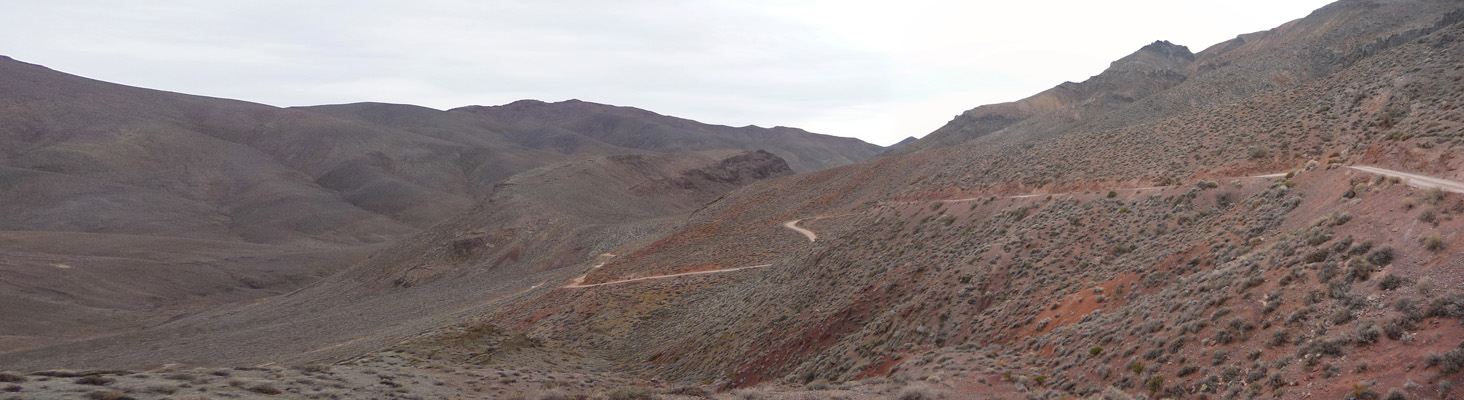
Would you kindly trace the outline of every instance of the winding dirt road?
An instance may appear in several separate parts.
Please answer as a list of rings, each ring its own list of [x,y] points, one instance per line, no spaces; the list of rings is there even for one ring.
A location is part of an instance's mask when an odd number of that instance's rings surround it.
[[[688,276],[726,273],[744,270],[764,268],[773,264],[767,264],[712,270],[642,277],[592,284],[583,283],[589,273],[605,265],[616,254],[606,253],[600,256],[600,262],[584,274],[573,279],[561,288],[570,289],[587,288],[643,281],[674,278]],[[1408,185],[1421,188],[1438,187],[1451,192],[1464,193],[1464,183],[1426,176],[1367,166],[1351,166],[1350,168],[1365,172],[1388,176],[1396,176],[1405,178]],[[817,241],[817,233],[797,225],[800,221],[851,215],[856,214],[841,214],[837,215],[793,220],[784,222],[783,226],[802,235],[812,242]],[[988,196],[940,200],[884,202],[885,204],[918,203],[932,201],[948,203],[983,200],[991,197]],[[1288,172],[1277,173],[1244,177],[1242,178],[1279,178],[1287,176]],[[1163,186],[1111,189],[1117,191],[1139,191],[1164,188]],[[1028,198],[1042,196],[1071,194],[1065,193],[1039,194],[1008,196],[1006,198]]]
[[[795,225],[799,222],[803,220],[799,219],[785,222],[783,226],[787,228],[795,231],[807,237],[810,242],[816,241],[817,237],[816,233],[810,230]]]
[[[1405,178],[1405,183],[1411,186],[1421,188],[1438,187],[1444,190],[1457,193],[1464,193],[1464,183],[1444,179],[1409,173],[1368,166],[1351,166],[1350,168],[1361,171],[1386,176],[1394,176]]]
[[[584,276],[576,278],[571,285],[567,285],[563,287],[569,289],[594,287],[619,284],[642,281],[673,278],[686,276],[716,274],[732,272],[743,270],[763,268],[771,266],[773,264],[764,264],[759,265],[731,268],[714,270],[690,272],[673,274],[652,276],[628,279],[592,284],[583,284]]]

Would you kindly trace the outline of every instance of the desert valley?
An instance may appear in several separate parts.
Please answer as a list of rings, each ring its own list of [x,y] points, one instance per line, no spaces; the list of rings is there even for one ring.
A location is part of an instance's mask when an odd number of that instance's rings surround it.
[[[436,109],[404,104],[362,103],[287,108],[118,85],[0,56],[0,399],[1088,399],[1464,399],[1464,133],[1464,2],[1437,0],[1341,0],[1285,24],[1197,49],[1162,40],[1140,47],[1083,82],[1066,82],[1014,102],[970,106],[939,129],[887,147],[791,127],[721,126],[635,108],[575,100]]]

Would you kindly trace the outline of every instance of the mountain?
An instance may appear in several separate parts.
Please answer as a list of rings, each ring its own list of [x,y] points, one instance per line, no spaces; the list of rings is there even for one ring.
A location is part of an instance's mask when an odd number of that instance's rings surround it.
[[[468,112],[451,112],[406,105],[369,103],[283,109],[259,104],[136,88],[82,78],[0,56],[0,237],[0,274],[7,289],[0,299],[12,312],[0,316],[0,349],[21,346],[140,326],[184,312],[293,291],[360,260],[372,252],[467,211],[510,176],[539,167],[615,154],[658,154],[670,151],[709,151],[766,146],[782,153],[819,155],[818,161],[806,157],[801,167],[815,168],[858,160],[878,148],[857,140],[817,135],[790,128],[768,130],[719,128],[639,111],[655,121],[676,121],[677,126],[696,127],[695,137],[668,145],[609,144],[574,133],[521,129]],[[598,112],[586,109],[584,118],[597,118]]]
[[[1093,116],[1121,108],[1154,93],[1163,91],[1185,81],[1189,75],[1187,68],[1197,58],[1188,48],[1165,41],[1157,41],[1114,62],[1105,71],[1081,83],[1066,82],[1055,87],[1019,101],[981,106],[962,113],[949,123],[917,141],[891,150],[891,154],[901,154],[955,145],[1014,126],[1030,129],[1046,129],[1084,120]]]
[[[243,395],[257,384],[285,385],[301,393],[330,386],[360,396],[387,391],[409,397],[444,391],[444,397],[641,398],[717,395],[745,398],[1448,398],[1464,379],[1464,296],[1458,289],[1464,257],[1464,158],[1464,3],[1427,0],[1343,0],[1266,32],[1247,34],[1196,53],[1160,40],[1082,83],[1067,84],[1014,103],[979,107],[901,151],[844,166],[794,176],[770,153],[614,156],[538,169],[510,177],[475,207],[292,294],[209,310],[144,330],[1,354],[0,364],[20,369],[130,367],[185,361],[205,368],[140,374],[210,376],[221,366],[257,365],[223,374],[265,373],[269,382],[194,379],[209,390]],[[548,114],[499,111],[491,120],[507,126],[543,127],[561,119]],[[97,376],[136,381],[135,374],[102,371]],[[22,392],[60,383],[16,383]]]
[[[1401,396],[1435,396],[1438,389],[1416,382],[1460,382],[1459,369],[1445,364],[1457,354],[1461,299],[1447,283],[1458,280],[1461,198],[1425,184],[1351,168],[1370,165],[1461,182],[1460,146],[1464,145],[1463,60],[1464,11],[1456,1],[1342,1],[1265,33],[1248,35],[1190,56],[1161,42],[1129,58],[1175,79],[1094,90],[1096,79],[998,107],[982,107],[922,140],[933,146],[834,169],[750,185],[699,212],[661,243],[622,254],[592,282],[656,273],[666,264],[734,266],[769,263],[774,266],[692,287],[676,298],[646,305],[620,291],[586,294],[566,293],[504,312],[492,323],[532,333],[568,350],[607,349],[609,359],[635,360],[665,382],[698,382],[725,389],[770,385],[792,392],[824,382],[929,382],[956,398],[1059,396],[1123,398],[1124,392],[1178,398],[1248,394],[1288,398],[1399,391]],[[793,219],[819,235],[810,243],[782,224]],[[983,128],[982,115],[1005,115],[1014,120],[994,128]],[[643,284],[644,294],[670,289]]]
[[[289,359],[304,362],[387,345],[458,320],[556,289],[558,284],[584,272],[583,263],[617,247],[643,245],[677,227],[685,216],[733,189],[751,182],[793,174],[784,161],[768,152],[714,151],[672,154],[622,154],[562,163],[520,173],[495,186],[494,191],[472,210],[377,251],[368,258],[304,288],[264,301],[217,307],[93,340],[69,342],[0,354],[0,364],[12,368],[39,368],[58,365],[129,367],[162,361],[201,365],[225,363],[259,363]]]
[[[809,172],[853,163],[878,154],[880,147],[855,139],[816,134],[795,128],[783,127],[765,128],[750,126],[737,128],[717,125],[710,125],[630,107],[620,107],[574,100],[552,103],[530,100],[524,100],[500,106],[472,106],[449,110],[475,115],[503,126],[522,141],[540,143],[568,150],[590,143],[606,143],[616,146],[661,152],[676,152],[715,148],[734,148],[748,150],[766,150],[786,160],[795,172]]]

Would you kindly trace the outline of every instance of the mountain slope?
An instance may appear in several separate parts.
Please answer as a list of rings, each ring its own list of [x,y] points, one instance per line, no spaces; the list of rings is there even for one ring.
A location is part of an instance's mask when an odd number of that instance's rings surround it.
[[[748,182],[792,174],[784,161],[766,152],[721,152],[615,155],[553,165],[521,173],[496,186],[492,194],[471,211],[423,231],[308,287],[261,302],[230,305],[190,315],[136,331],[0,355],[0,365],[17,368],[102,366],[126,367],[174,362],[198,364],[257,363],[287,359],[300,362],[359,354],[362,348],[380,347],[523,298],[553,290],[553,284],[584,272],[585,262],[620,247],[637,247],[675,227],[689,213]]]
[[[786,160],[795,172],[810,172],[856,162],[877,154],[882,148],[859,140],[811,133],[800,129],[784,127],[764,128],[750,126],[737,128],[705,124],[685,119],[666,116],[635,108],[612,106],[575,100],[553,103],[526,100],[499,106],[472,106],[455,109],[450,112],[475,115],[503,126],[522,142],[547,141],[560,148],[573,149],[585,142],[660,152],[674,152],[715,148],[733,148],[747,150],[766,150]]]
[[[139,327],[142,323],[216,305],[294,291],[382,247],[466,211],[509,176],[546,165],[606,155],[653,153],[659,151],[610,145],[572,133],[563,134],[577,146],[569,152],[551,137],[519,131],[469,113],[441,111],[412,106],[370,103],[284,109],[259,104],[136,88],[83,78],[0,57],[0,231],[15,240],[0,242],[0,252],[14,258],[0,270],[10,291],[6,300],[16,312],[0,314],[0,338],[26,346]],[[761,137],[785,150],[805,145],[808,134],[771,132]],[[715,133],[698,134],[708,143],[686,143],[668,151],[732,148]],[[87,248],[112,248],[115,242],[135,243],[142,251],[127,257],[87,253]],[[76,241],[72,247],[45,247],[47,238]],[[100,321],[83,330],[76,320]],[[206,258],[192,254],[200,249],[212,249]]]
[[[966,395],[1029,392],[1090,397],[1107,389],[1177,397],[1264,394],[1287,398],[1305,395],[1289,382],[1312,382],[1308,392],[1325,397],[1395,388],[1418,397],[1434,392],[1404,382],[1460,382],[1464,377],[1438,363],[1459,344],[1456,284],[1459,264],[1461,200],[1340,166],[1366,164],[1463,181],[1458,153],[1464,142],[1460,4],[1428,1],[1343,2],[1277,30],[1327,27],[1274,48],[1192,76],[1179,85],[1066,128],[979,136],[962,145],[913,153],[747,186],[696,214],[683,228],[591,275],[587,282],[658,272],[668,262],[736,267],[754,261],[774,266],[705,283],[650,283],[593,294],[562,293],[504,312],[491,322],[538,335],[553,346],[611,348],[615,358],[652,369],[659,379],[735,388],[770,382],[790,385],[871,378],[922,380],[935,375],[950,392]],[[1378,43],[1420,25],[1428,34],[1309,71],[1331,71],[1301,82],[1271,82],[1265,90],[1245,86],[1292,67],[1278,56],[1345,42]],[[1150,100],[1223,96],[1231,101],[1154,110]],[[828,215],[802,224],[820,235],[812,245],[782,222]],[[678,293],[674,298],[640,302],[636,293]],[[1251,176],[1290,171],[1286,178]]]

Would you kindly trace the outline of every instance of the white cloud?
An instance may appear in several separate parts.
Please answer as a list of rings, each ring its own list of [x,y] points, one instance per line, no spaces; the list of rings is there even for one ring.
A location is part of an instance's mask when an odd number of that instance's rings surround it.
[[[1108,63],[1156,39],[1167,39],[1197,50],[1239,34],[1273,27],[1325,4],[1318,0],[1267,2],[1256,0],[1204,3],[1151,0],[1002,2],[770,0],[681,2],[656,0],[600,1],[487,1],[453,0],[364,2],[259,0],[250,2],[94,1],[14,4],[0,18],[0,52],[67,72],[124,84],[282,105],[380,101],[448,108],[471,104],[500,104],[523,98],[558,100],[572,98],[645,108],[657,112],[726,125],[796,126],[818,132],[859,137],[882,145],[928,133],[962,111],[981,104],[1015,100],[1068,80],[1082,80],[1101,71]]]

